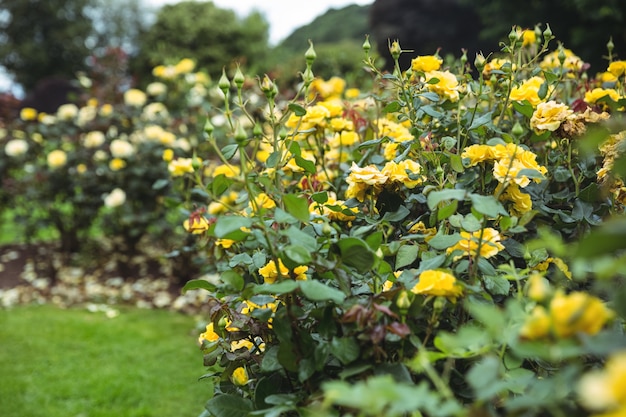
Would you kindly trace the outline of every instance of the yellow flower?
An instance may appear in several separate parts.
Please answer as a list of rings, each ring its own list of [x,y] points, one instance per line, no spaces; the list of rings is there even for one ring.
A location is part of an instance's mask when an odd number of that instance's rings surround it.
[[[169,162],[173,160],[174,155],[174,151],[171,149],[164,149],[162,156],[162,159],[167,162]]]
[[[188,173],[194,173],[193,162],[193,158],[178,158],[169,162],[168,166],[168,170],[174,177],[178,176],[182,176]]]
[[[192,72],[194,69],[196,64],[193,60],[188,58],[184,58],[175,65],[175,70],[177,74],[186,74]]]
[[[602,410],[609,409],[614,411],[601,415],[604,416],[623,416],[626,412],[626,351],[623,350],[611,355],[606,362],[604,369],[591,371],[583,376],[580,381],[578,387],[578,392],[585,407],[595,410]]]
[[[550,302],[550,315],[552,320],[554,332],[557,336],[562,338],[571,336],[577,333],[582,333],[593,335],[599,332],[606,323],[608,321],[613,318],[614,314],[600,299],[583,292],[576,292],[566,295],[562,291],[558,291]]]
[[[349,208],[343,203],[345,201],[337,200],[333,193],[329,193],[327,201],[323,204],[313,203],[309,206],[309,211],[312,213],[318,213],[322,216],[326,216],[330,221],[351,221],[355,219],[355,215],[347,214],[345,212],[351,212],[356,214],[358,210],[357,207]]]
[[[278,260],[280,272],[280,277],[288,277],[293,276],[297,280],[306,280],[306,273],[308,270],[308,266],[298,266],[290,273],[289,269],[285,266],[280,258]],[[279,276],[279,272],[274,261],[270,260],[267,264],[259,269],[259,274],[264,278],[264,282],[268,284],[274,283]]]
[[[365,200],[366,195],[371,188],[374,187],[376,192],[387,181],[388,177],[382,173],[375,165],[369,165],[363,168],[359,167],[353,161],[350,173],[346,181],[349,186],[345,193],[347,198],[355,198],[362,202]]]
[[[113,158],[109,163],[109,168],[113,171],[117,171],[122,169],[126,167],[126,161],[122,159],[118,158]]]
[[[584,101],[590,104],[595,104],[599,100],[607,96],[613,101],[618,101],[620,97],[617,91],[613,89],[595,88],[594,89],[585,93]]]
[[[270,209],[276,207],[276,202],[269,196],[265,193],[260,193],[255,196],[254,200],[249,203],[249,207],[254,210],[263,209]]]
[[[428,83],[427,88],[431,91],[435,92],[439,97],[450,100],[451,102],[455,102],[459,100],[459,86],[458,81],[455,75],[448,71],[430,71],[425,74],[426,80],[428,82],[437,78],[438,82],[433,84]]]
[[[478,253],[480,257],[487,258],[494,256],[499,252],[504,249],[504,246],[500,243],[501,237],[498,231],[492,228],[486,228],[481,230],[476,231],[471,234],[465,231],[460,232],[461,240],[447,249],[447,253],[451,253],[457,250],[463,251],[464,255],[468,255],[474,258]],[[458,259],[459,257],[454,258]]]
[[[526,320],[520,331],[520,336],[523,338],[533,340],[541,339],[545,337],[550,333],[551,325],[550,317],[543,306],[536,306],[533,310],[530,316]]]
[[[209,229],[209,222],[203,217],[199,215],[193,215],[188,219],[183,222],[183,226],[186,231],[195,234],[200,234],[204,232]]]
[[[529,276],[527,283],[527,293],[530,298],[535,301],[539,302],[544,300],[550,295],[551,291],[550,286],[548,280],[539,273],[535,272]]]
[[[534,31],[535,30],[526,29],[522,31],[522,38],[523,42],[522,46],[525,47],[531,46],[535,44],[536,42],[536,35]]]
[[[510,95],[510,99],[516,101],[521,101],[526,100],[534,107],[538,105],[542,100],[538,97],[538,92],[541,86],[545,82],[541,77],[535,76],[523,82],[520,86],[514,87],[511,91]]]
[[[580,71],[584,64],[582,60],[577,56],[569,49],[563,47],[562,52],[565,56],[565,60],[563,63],[563,68],[569,71],[576,72]],[[556,50],[546,55],[540,65],[541,69],[555,69],[561,67],[561,63],[559,57],[560,52],[562,51]]]
[[[221,247],[225,249],[229,249],[237,241],[230,239],[217,239],[215,243],[216,245]]]
[[[339,77],[334,76],[327,81],[322,80],[324,79],[318,78],[314,79],[310,86],[310,90],[312,95],[311,99],[316,95],[322,99],[326,99],[332,97],[340,97],[344,90],[346,85],[346,81]]]
[[[345,91],[345,97],[348,99],[357,99],[360,94],[360,90],[357,88],[350,88]]]
[[[124,140],[120,139],[116,139],[111,142],[110,147],[110,151],[112,156],[116,158],[127,158],[131,156],[136,152],[132,144]]]
[[[57,118],[62,121],[71,121],[77,116],[79,111],[77,105],[70,103],[66,104],[62,104],[57,110]]]
[[[391,161],[384,166],[381,172],[383,175],[387,176],[389,181],[403,183],[408,188],[413,188],[422,183],[425,177],[417,175],[422,171],[421,165],[417,162],[409,159],[405,159],[398,163]]]
[[[166,93],[167,91],[167,87],[164,83],[160,82],[152,82],[146,86],[146,91],[148,95],[153,96],[160,96]]]
[[[425,72],[423,73],[439,70],[443,61],[440,57],[433,55],[426,56],[419,56],[411,60],[411,69],[414,71]]]
[[[418,294],[447,297],[454,300],[455,299],[462,294],[462,288],[456,283],[456,279],[452,274],[438,270],[425,270],[419,276],[419,281],[411,290],[412,293]]]
[[[609,64],[607,71],[609,72],[616,77],[619,77],[626,74],[626,61],[622,60],[620,61],[614,61]]]
[[[84,137],[83,142],[84,146],[88,148],[93,148],[101,146],[105,141],[105,134],[100,131],[91,131],[86,133]]]
[[[64,151],[60,150],[54,150],[47,155],[47,163],[50,168],[54,169],[62,167],[66,164],[67,160],[67,155]]]
[[[551,100],[551,101],[539,103],[536,108],[530,120],[530,127],[540,134],[544,131],[556,131],[560,126],[573,112],[566,104],[562,104]]]
[[[521,215],[532,210],[532,201],[530,195],[521,191],[518,185],[513,183],[506,187],[505,191],[501,194],[500,199],[506,201],[510,201],[514,205],[510,206],[510,211],[515,215]]]
[[[469,166],[474,166],[480,163],[485,161],[489,161],[494,159],[494,147],[487,145],[472,145],[465,148],[462,154],[462,159],[469,159]]]
[[[494,70],[501,70],[502,68],[505,64],[511,64],[511,61],[507,59],[499,58],[492,58],[485,66],[483,70],[483,74],[485,77],[489,77]],[[510,68],[515,68],[515,66],[511,66]]]
[[[206,331],[200,334],[200,335],[198,340],[201,345],[205,339],[207,341],[210,342],[214,342],[220,339],[219,335],[214,331],[214,326],[213,321],[206,326]]]
[[[37,120],[38,114],[36,109],[28,107],[25,107],[20,110],[20,119],[24,121],[32,121]]]
[[[249,378],[246,369],[243,367],[238,367],[233,371],[232,376],[233,383],[236,385],[243,386],[247,384],[249,380]]]
[[[146,94],[142,91],[138,89],[130,89],[124,92],[124,102],[127,106],[134,107],[141,107],[147,102],[147,98]]]

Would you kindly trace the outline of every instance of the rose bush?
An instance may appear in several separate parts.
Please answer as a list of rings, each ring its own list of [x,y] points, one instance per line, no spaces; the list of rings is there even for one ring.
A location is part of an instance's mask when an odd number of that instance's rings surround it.
[[[396,71],[383,74],[370,57],[366,40],[364,67],[372,77],[372,91],[349,90],[341,79],[317,80],[313,71],[316,53],[311,44],[297,95],[287,102],[268,75],[253,83],[239,70],[230,78],[224,74],[220,80],[222,117],[207,116],[203,132],[212,152],[198,152],[185,169],[171,168],[172,173],[195,183],[192,193],[208,199],[193,206],[184,228],[203,240],[220,280],[190,280],[185,289],[205,288],[211,294],[206,331],[199,336],[213,392],[203,415],[228,416],[267,415],[432,415],[617,415],[624,412],[624,380],[616,377],[626,344],[624,333],[624,216],[624,74],[618,60],[610,61],[607,73],[589,77],[581,60],[560,45],[551,51],[554,39],[549,27],[542,31],[514,28],[494,58],[444,60],[437,56],[415,58],[410,68],[399,68],[398,59],[404,52],[397,40],[389,45]],[[264,101],[244,99],[257,93]],[[224,121],[219,131],[213,120]]]

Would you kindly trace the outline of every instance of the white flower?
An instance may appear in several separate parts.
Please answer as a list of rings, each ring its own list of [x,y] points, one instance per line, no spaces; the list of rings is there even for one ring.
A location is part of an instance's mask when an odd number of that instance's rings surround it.
[[[135,150],[132,144],[124,140],[116,139],[111,142],[110,147],[110,151],[112,156],[116,158],[126,158],[131,156],[134,154]]]
[[[104,203],[106,207],[112,208],[120,206],[124,204],[126,200],[126,194],[121,188],[116,188],[104,197]]]
[[[5,146],[5,155],[12,157],[16,157],[22,155],[26,153],[28,149],[28,144],[25,140],[21,139],[14,139],[7,142]]]
[[[142,107],[146,103],[147,99],[146,94],[142,91],[138,89],[128,89],[124,94],[124,101],[127,106],[136,107]]]
[[[57,110],[57,119],[64,121],[70,121],[74,119],[78,114],[79,110],[77,106],[71,103],[67,104],[62,104]]]
[[[167,87],[164,83],[158,82],[151,82],[146,88],[146,92],[151,96],[159,96],[165,94],[167,91]]]
[[[103,144],[105,140],[105,136],[103,132],[99,131],[90,131],[85,135],[84,140],[83,142],[85,147],[89,148],[93,148],[98,147]]]

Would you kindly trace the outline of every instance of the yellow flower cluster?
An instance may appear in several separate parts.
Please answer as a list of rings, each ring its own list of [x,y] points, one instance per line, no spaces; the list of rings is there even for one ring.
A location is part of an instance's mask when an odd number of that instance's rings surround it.
[[[609,191],[612,195],[615,201],[626,206],[626,188],[623,179],[610,175],[616,158],[620,157],[624,151],[624,144],[626,144],[626,130],[610,136],[600,147],[600,151],[603,158],[603,165],[597,172],[597,177]]]
[[[272,259],[264,266],[258,270],[259,274],[263,277],[265,283],[270,284],[274,283],[279,277],[292,277],[298,280],[306,280],[306,273],[308,270],[308,266],[299,266],[295,268],[291,271],[285,266],[280,258],[278,260],[279,267],[277,268],[275,263]]]
[[[347,198],[355,198],[362,202],[371,194],[375,196],[386,186],[394,186],[402,184],[408,188],[413,188],[420,184],[424,181],[424,177],[420,175],[422,168],[418,162],[406,159],[398,163],[393,161],[387,162],[381,171],[376,165],[369,165],[363,168],[359,167],[353,161],[350,173],[346,181],[349,186],[345,194]]]
[[[561,68],[561,64],[563,68],[569,72],[578,72],[582,70],[584,63],[581,58],[575,55],[571,50],[566,48],[562,48],[561,50],[556,50],[546,55],[540,64],[541,69],[556,69]],[[561,53],[565,58],[562,64],[559,56]]]
[[[551,334],[560,338],[566,338],[581,333],[593,335],[599,332],[610,319],[614,318],[614,313],[599,299],[584,292],[574,292],[567,295],[558,290],[550,302],[548,311],[541,305],[536,305],[520,331],[520,336],[526,339],[534,340],[546,338]]]
[[[454,245],[447,249],[448,254],[458,251],[463,252],[463,255],[455,257],[455,260],[465,256],[476,257],[477,255],[484,258],[489,258],[496,255],[499,252],[504,249],[504,246],[500,243],[501,237],[498,231],[492,228],[485,228],[471,233],[464,231],[460,232],[461,239]]]

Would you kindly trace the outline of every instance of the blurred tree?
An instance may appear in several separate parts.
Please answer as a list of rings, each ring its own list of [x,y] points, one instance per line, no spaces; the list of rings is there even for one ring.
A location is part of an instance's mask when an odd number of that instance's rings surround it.
[[[27,91],[32,90],[39,80],[53,76],[70,79],[78,71],[85,69],[90,50],[84,41],[92,34],[92,23],[85,14],[85,8],[93,0],[0,0],[0,62],[22,87]]]
[[[151,23],[152,13],[142,0],[89,0],[89,6],[85,9],[85,13],[92,22],[93,30],[91,35],[87,40],[88,47],[98,53],[109,48],[119,48],[130,54],[137,53],[139,37],[147,30]]]
[[[195,60],[198,67],[205,70],[213,77],[219,76],[224,65],[228,65],[236,61],[243,63],[252,71],[264,62],[268,49],[269,25],[260,13],[254,12],[241,20],[233,11],[219,8],[211,2],[184,1],[179,3],[162,7],[157,14],[156,21],[140,38],[139,53],[132,62],[133,70],[139,75],[147,72],[159,64],[173,64],[183,58],[191,58]]]

